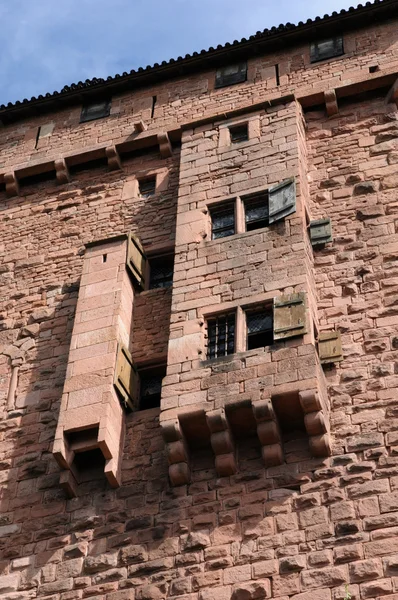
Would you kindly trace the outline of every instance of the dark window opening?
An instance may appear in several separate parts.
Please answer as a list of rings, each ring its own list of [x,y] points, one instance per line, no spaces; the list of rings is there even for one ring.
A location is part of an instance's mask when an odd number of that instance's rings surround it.
[[[289,394],[288,393],[282,396],[277,396],[272,398],[272,402],[277,418],[280,429],[285,441],[287,439],[295,439],[307,436],[304,419],[304,414],[297,394],[293,393]]]
[[[144,369],[139,372],[140,380],[140,387],[139,410],[145,410],[160,407],[161,397],[162,380],[166,375],[166,365],[163,365],[154,367]]]
[[[110,113],[111,104],[111,100],[105,100],[103,101],[94,102],[83,105],[80,118],[81,123],[90,121],[106,117],[108,117]]]
[[[171,287],[173,283],[174,255],[166,255],[168,256],[155,257],[149,259],[150,271],[149,289],[164,288]]]
[[[280,86],[280,79],[279,64],[276,64],[275,67],[275,71],[276,85],[279,86]]]
[[[244,198],[243,199],[245,211],[245,217],[246,231],[250,231],[269,226],[269,205],[267,192],[263,192],[263,193]]]
[[[369,67],[369,73],[374,73],[380,71],[380,69],[379,65],[374,65]]]
[[[247,350],[273,345],[273,312],[271,307],[267,309],[265,308],[255,312],[249,312],[246,314],[247,334]]]
[[[104,264],[105,263],[107,262],[107,254],[103,254],[102,260]]]
[[[336,37],[311,43],[310,48],[310,59],[312,63],[343,55],[344,53],[343,44],[343,40],[342,36],[336,36]]]
[[[35,149],[37,149],[38,144],[40,137],[41,129],[40,125],[37,129],[35,144]]]
[[[90,450],[76,453],[72,465],[72,470],[78,483],[82,483],[90,481],[104,479],[105,459],[102,452],[98,447]]]
[[[230,313],[229,315],[224,315],[209,319],[207,323],[208,335],[208,347],[207,358],[210,359],[217,358],[235,353],[235,313]]]
[[[152,119],[154,116],[156,103],[157,101],[157,96],[155,95],[156,96],[152,96],[151,117]]]
[[[151,197],[151,196],[155,195],[156,191],[156,178],[154,177],[152,178],[151,178],[139,181],[139,193],[140,197],[145,198]]]
[[[244,124],[237,125],[235,126],[231,126],[229,129],[230,133],[230,137],[231,143],[238,143],[246,141],[248,141],[249,137],[248,136],[248,124],[246,123]]]
[[[247,77],[247,62],[242,62],[237,64],[224,67],[217,70],[216,75],[215,84],[215,88],[220,88],[239,83],[246,81]]]
[[[101,168],[108,168],[108,162],[106,157],[102,157],[78,164],[72,165],[69,166],[69,170],[70,174],[75,174],[90,170],[93,170]]]
[[[3,192],[7,191],[6,190],[6,185],[4,181],[0,182],[0,193]]]
[[[212,239],[217,239],[233,235],[235,234],[235,202],[230,202],[232,203],[224,204],[211,210],[212,228]]]

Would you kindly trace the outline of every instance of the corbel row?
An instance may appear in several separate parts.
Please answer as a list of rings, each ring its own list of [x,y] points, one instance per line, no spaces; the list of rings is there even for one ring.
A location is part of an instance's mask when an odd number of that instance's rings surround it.
[[[93,159],[106,157],[109,169],[112,170],[118,170],[122,169],[122,160],[120,154],[121,151],[135,149],[131,140],[127,142],[102,148],[96,148],[91,151],[83,152],[84,158],[79,158],[80,154],[70,155],[66,157],[40,163],[33,166],[6,173],[0,176],[0,181],[3,180],[7,197],[12,197],[20,195],[20,189],[19,180],[24,177],[55,171],[56,179],[59,185],[71,182],[71,176],[69,170],[69,164],[75,165],[82,164]],[[162,132],[155,135],[153,140],[159,147],[159,151],[162,158],[170,158],[172,155],[172,147],[168,132]],[[134,132],[138,134],[143,132],[148,128],[142,120],[134,124]]]
[[[206,413],[206,421],[210,435],[210,441],[215,457],[215,466],[218,477],[224,477],[234,475],[237,471],[237,465],[234,438],[225,409],[221,408]],[[299,392],[299,399],[304,415],[304,421],[309,440],[309,444],[312,455],[316,457],[325,457],[330,455],[331,451],[329,431],[331,427],[318,390],[307,390]],[[271,399],[265,399],[251,404],[256,424],[258,437],[262,447],[262,456],[266,469],[284,463],[284,456],[281,432]],[[162,423],[161,424],[169,466],[169,476],[172,486],[178,486],[188,484],[191,478],[190,457],[188,444],[179,420],[176,418]]]

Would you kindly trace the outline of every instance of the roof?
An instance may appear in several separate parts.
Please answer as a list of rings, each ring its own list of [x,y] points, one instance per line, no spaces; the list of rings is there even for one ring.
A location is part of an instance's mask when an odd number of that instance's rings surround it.
[[[95,98],[106,97],[176,77],[219,66],[240,59],[247,59],[262,52],[270,52],[309,40],[336,33],[367,26],[398,15],[398,0],[375,0],[364,5],[359,4],[356,8],[351,8],[313,19],[309,19],[296,25],[289,23],[258,32],[250,37],[190,54],[142,68],[103,79],[99,78],[88,79],[84,82],[64,86],[62,90],[0,106],[0,120],[5,124],[23,118]]]

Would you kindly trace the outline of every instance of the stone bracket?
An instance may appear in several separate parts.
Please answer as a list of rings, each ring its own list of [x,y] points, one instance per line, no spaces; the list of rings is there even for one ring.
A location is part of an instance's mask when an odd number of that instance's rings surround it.
[[[167,132],[165,132],[157,134],[157,139],[159,146],[160,153],[162,158],[168,158],[172,156],[172,148],[169,137]]]
[[[68,167],[64,158],[62,158],[54,161],[54,165],[56,173],[56,178],[58,183],[60,184],[64,184],[69,182],[70,180],[70,176]]]
[[[336,91],[333,89],[324,92],[324,97],[326,106],[326,110],[328,117],[334,116],[339,111],[337,102]]]
[[[120,156],[115,146],[108,146],[110,147],[105,148],[105,153],[107,158],[108,164],[108,166],[110,170],[120,170],[122,167]]]
[[[318,390],[306,390],[299,392],[299,398],[302,409],[305,414],[304,419],[306,430],[309,436],[309,443],[312,454],[317,457],[329,456],[331,452],[330,439],[330,426],[328,416],[323,409]]]
[[[187,445],[184,434],[181,428],[178,418],[161,423],[162,432],[166,447],[166,452],[169,464],[169,477],[173,486],[179,486],[189,483],[190,479],[189,454]]]
[[[147,126],[143,120],[141,120],[135,123],[134,124],[134,132],[138,134],[144,132],[147,128]]]
[[[5,173],[4,176],[4,180],[6,191],[6,193],[7,197],[11,197],[19,195],[19,184],[15,172],[11,172],[9,173]]]
[[[271,399],[267,399],[253,403],[252,407],[257,426],[257,432],[262,448],[262,455],[266,467],[276,466],[281,464],[284,458],[280,432]]]
[[[233,475],[237,470],[233,437],[226,415],[225,410],[222,408],[206,413],[206,419],[211,435],[210,439],[212,448],[216,456],[215,463],[217,474],[221,477]]]
[[[386,99],[386,103],[389,104],[395,103],[398,109],[398,77],[397,79],[390,89],[387,95]]]

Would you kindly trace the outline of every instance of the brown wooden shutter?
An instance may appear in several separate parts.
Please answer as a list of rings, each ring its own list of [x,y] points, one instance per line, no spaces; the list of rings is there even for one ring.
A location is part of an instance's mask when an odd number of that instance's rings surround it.
[[[330,218],[326,218],[318,220],[311,221],[309,227],[310,240],[313,247],[322,246],[327,243],[332,241],[332,227]]]
[[[127,267],[135,283],[143,290],[145,286],[146,263],[147,259],[139,239],[130,232],[128,239],[127,260]]]
[[[274,340],[289,338],[306,334],[306,318],[305,295],[303,292],[288,295],[284,295],[274,298],[274,305],[273,309],[274,315]]]
[[[114,378],[114,385],[122,402],[132,410],[137,409],[138,405],[137,391],[138,389],[138,376],[129,351],[119,342]]]
[[[319,333],[318,344],[318,351],[321,364],[328,364],[338,362],[343,360],[342,350],[341,335],[340,331],[327,331]]]
[[[273,186],[268,190],[269,200],[269,223],[271,224],[281,220],[296,211],[296,192],[295,179],[291,178],[275,186]]]

